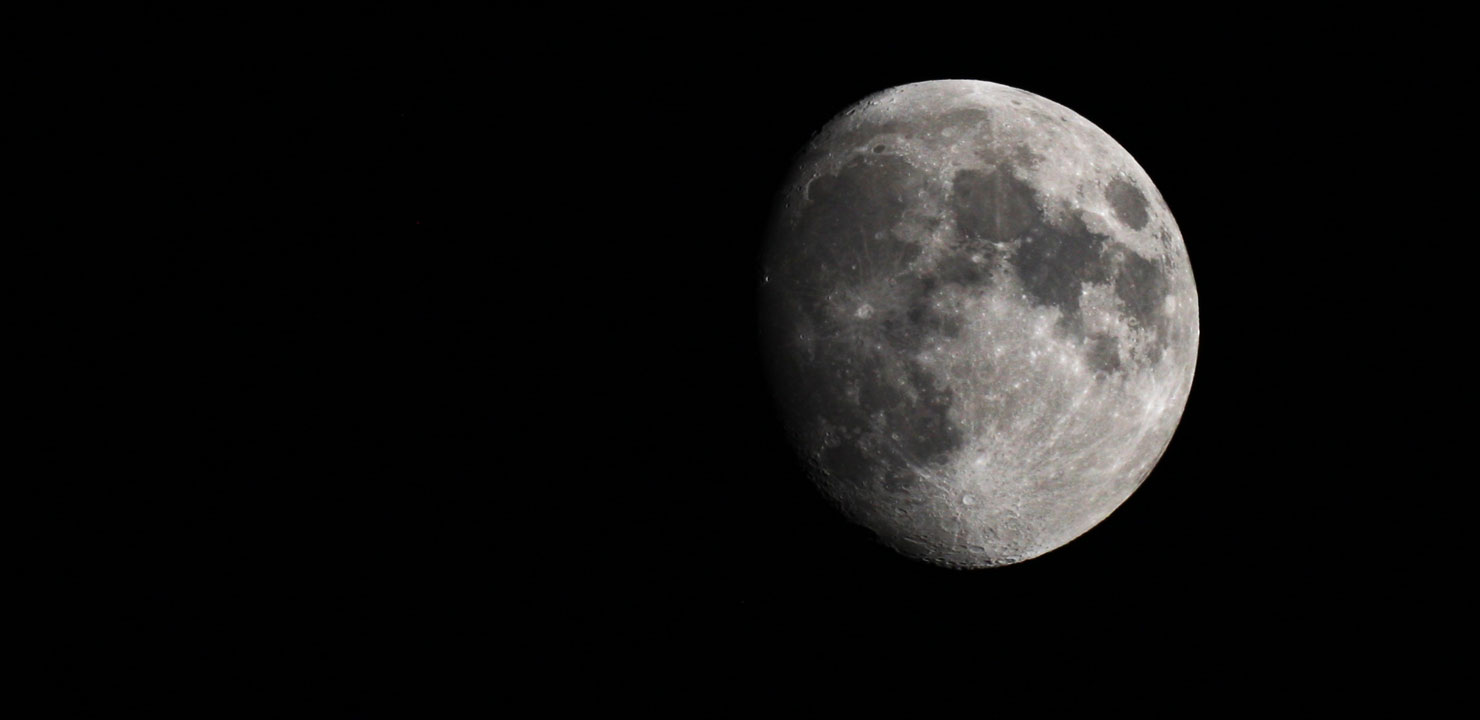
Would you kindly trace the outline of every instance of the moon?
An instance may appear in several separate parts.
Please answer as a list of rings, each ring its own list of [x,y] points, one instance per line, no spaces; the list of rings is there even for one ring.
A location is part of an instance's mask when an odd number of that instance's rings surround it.
[[[1070,109],[1026,91],[983,81],[945,80],[902,85],[867,97],[831,120],[803,149],[781,191],[764,248],[759,293],[763,351],[786,431],[819,488],[842,513],[903,555],[950,568],[987,568],[1020,562],[1059,548],[1098,524],[1127,499],[1152,471],[1176,430],[1191,389],[1199,341],[1198,297],[1186,247],[1166,202],[1136,160],[1109,135]]]

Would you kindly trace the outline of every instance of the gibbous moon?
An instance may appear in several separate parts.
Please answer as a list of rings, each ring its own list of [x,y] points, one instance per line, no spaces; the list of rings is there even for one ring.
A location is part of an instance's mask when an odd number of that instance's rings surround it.
[[[906,556],[954,568],[983,568],[1020,562],[1062,546],[1102,521],[1144,481],[1168,445],[1183,412],[1194,375],[1199,338],[1198,299],[1186,248],[1170,210],[1143,168],[1107,134],[1070,109],[1022,90],[986,82],[949,79],[904,85],[870,96],[831,120],[801,153],[781,193],[766,246],[760,292],[763,338],[771,382],[789,434],[822,491],[845,515]]]

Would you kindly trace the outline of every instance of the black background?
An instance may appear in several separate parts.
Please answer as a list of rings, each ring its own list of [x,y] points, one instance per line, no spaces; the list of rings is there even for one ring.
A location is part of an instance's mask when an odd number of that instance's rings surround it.
[[[1421,30],[1268,17],[1232,23],[1192,18],[1175,34],[1123,17],[1009,19],[993,15],[866,21],[852,28],[818,18],[581,16],[580,28],[517,17],[413,18],[376,13],[299,36],[218,47],[224,35],[208,32],[137,50],[145,69],[102,74],[129,147],[112,167],[147,198],[126,201],[134,226],[90,255],[114,289],[81,327],[103,348],[73,371],[91,395],[82,417],[104,437],[96,453],[108,470],[74,486],[105,522],[82,521],[75,536],[97,588],[74,599],[101,624],[103,656],[231,682],[238,665],[336,687],[333,702],[365,708],[390,691],[373,678],[430,675],[455,685],[515,665],[515,681],[664,672],[706,678],[774,664],[831,667],[841,653],[877,666],[959,659],[989,675],[1007,667],[1100,668],[1168,661],[1210,689],[1318,686],[1317,675],[1386,672],[1444,597],[1414,558],[1444,544],[1408,504],[1440,475],[1420,462],[1438,441],[1423,424],[1434,383],[1415,361],[1443,304],[1421,279],[1438,257],[1404,249],[1437,235],[1412,219],[1436,201],[1417,181],[1455,117],[1442,56],[1398,50]],[[795,153],[831,116],[867,94],[902,83],[942,78],[980,78],[1028,90],[1070,107],[1115,137],[1151,175],[1181,226],[1200,292],[1202,335],[1196,379],[1179,431],[1150,478],[1116,513],[1072,544],[1017,566],[971,573],[942,570],[900,558],[826,508],[783,443],[759,371],[753,304],[759,245],[773,195]],[[163,10],[152,21],[165,29],[202,20]]]

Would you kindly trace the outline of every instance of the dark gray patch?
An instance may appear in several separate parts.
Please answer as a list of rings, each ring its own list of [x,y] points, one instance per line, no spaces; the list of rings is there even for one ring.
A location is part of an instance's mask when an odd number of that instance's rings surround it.
[[[816,428],[820,422],[840,430],[833,435],[839,445],[815,455],[815,461],[835,482],[856,485],[881,482],[882,469],[941,461],[962,444],[961,432],[948,421],[952,395],[908,357],[937,334],[960,333],[960,323],[935,311],[930,298],[943,281],[907,270],[920,251],[919,245],[896,238],[893,230],[909,211],[925,181],[923,175],[898,156],[871,153],[853,159],[834,177],[817,178],[795,225],[782,225],[772,239],[765,262],[771,277],[763,292],[763,320],[776,340],[768,343],[772,382],[791,428]],[[874,314],[866,319],[838,315],[833,296],[871,287]],[[802,332],[813,333],[807,354],[796,352],[791,339]],[[883,434],[872,431],[874,413],[883,413]]]
[[[926,340],[936,337],[955,338],[959,336],[961,326],[958,318],[951,314],[937,310],[927,297],[923,297],[910,306],[906,314],[907,322],[912,326],[920,328],[924,331],[921,335]]]
[[[1133,252],[1125,252],[1115,279],[1115,292],[1130,314],[1143,326],[1155,326],[1157,318],[1163,315],[1164,304],[1168,291],[1168,284],[1159,262],[1149,260]]]
[[[1090,337],[1086,349],[1086,359],[1097,374],[1105,374],[1112,373],[1120,369],[1121,365],[1119,354],[1119,342],[1116,337],[1104,334],[1095,334]]]
[[[1064,221],[1054,224],[1040,211],[1034,189],[1011,172],[1011,164],[1000,164],[990,171],[962,170],[954,175],[950,200],[960,236],[956,264],[941,263],[939,276],[948,282],[959,277],[966,284],[979,281],[982,276],[967,269],[970,253],[981,253],[989,263],[996,258],[994,243],[1022,240],[1012,264],[1028,295],[1035,304],[1056,307],[1061,311],[1061,325],[1074,333],[1082,330],[1079,304],[1084,282],[1108,282],[1114,270],[1104,252],[1109,238],[1089,230],[1079,215],[1066,212]]]
[[[909,274],[895,278],[893,286],[894,293],[889,304],[879,309],[879,326],[882,337],[889,347],[904,353],[913,353],[922,347],[932,331],[930,323],[924,322],[923,312],[930,308],[929,297],[935,290],[936,282],[931,277]]]
[[[962,321],[958,316],[954,315],[939,314],[939,323],[938,332],[945,337],[954,339],[959,337],[962,329]]]
[[[959,429],[949,421],[948,412],[953,400],[953,392],[947,387],[940,387],[929,372],[911,362],[908,371],[909,381],[914,391],[913,397],[909,397],[889,417],[891,427],[906,455],[904,459],[921,463],[931,463],[941,461],[962,445],[963,438]]]
[[[1013,175],[1009,165],[1003,164],[990,171],[972,170],[959,170],[953,178],[949,201],[956,218],[958,230],[968,249],[991,250],[987,243],[1007,242],[1019,236],[1032,227],[1039,215],[1031,186]]]
[[[1170,318],[1165,314],[1165,300],[1169,292],[1169,285],[1160,261],[1149,260],[1133,252],[1125,251],[1120,254],[1119,266],[1114,279],[1114,288],[1127,313],[1140,328],[1153,332],[1155,336],[1153,341],[1145,344],[1146,359],[1150,362],[1157,362],[1164,352],[1169,339]]]
[[[915,353],[938,337],[953,338],[959,337],[962,325],[960,319],[950,311],[938,309],[933,299],[945,283],[937,274],[927,273],[922,275],[911,275],[895,278],[894,295],[879,319],[879,328],[888,346],[906,354]],[[980,283],[985,283],[987,278],[979,276],[972,278]]]
[[[1077,215],[1070,214],[1062,226],[1054,225],[1041,218],[1028,233],[1028,238],[1013,257],[1013,266],[1027,293],[1035,304],[1056,307],[1061,311],[1061,322],[1066,327],[1076,329],[1080,326],[1080,299],[1084,282],[1106,282],[1111,271],[1103,254],[1108,237],[1090,231]]]
[[[887,155],[857,157],[841,169],[837,176],[821,176],[809,186],[810,202],[804,207],[796,229],[773,241],[781,256],[775,263],[780,281],[792,281],[810,289],[814,296],[826,287],[854,284],[872,278],[889,277],[901,271],[921,252],[918,244],[895,238],[894,227],[905,217],[925,178],[904,159]]]
[[[830,426],[854,429],[839,434],[839,444],[820,453],[818,462],[821,469],[838,483],[862,485],[876,481],[880,468],[899,468],[914,464],[929,464],[943,461],[963,444],[962,432],[948,420],[954,394],[939,386],[928,372],[912,362],[898,363],[877,355],[858,354],[832,363],[812,364],[801,368],[800,384],[808,396],[794,416],[796,421],[808,424],[824,421]],[[878,432],[862,432],[871,426],[871,414],[882,411],[884,422]],[[858,388],[856,401],[845,393],[850,385]]]
[[[874,147],[872,151],[875,153],[883,153],[887,149],[886,146],[881,144]]]
[[[1043,156],[1035,152],[1026,145],[1019,145],[1012,150],[1013,157],[1019,166],[1030,167],[1037,165],[1042,160]]]
[[[1106,196],[1117,219],[1133,229],[1143,229],[1148,221],[1147,200],[1143,193],[1133,184],[1118,177],[1110,183],[1106,190]]]
[[[922,347],[927,335],[927,328],[921,324],[910,319],[908,310],[896,309],[891,310],[880,322],[881,333],[883,338],[889,346],[904,352],[913,352]]]
[[[995,248],[982,253],[983,263],[972,262],[963,252],[945,256],[934,267],[934,275],[940,282],[970,287],[984,286],[990,283],[990,275],[986,269],[995,254]]]

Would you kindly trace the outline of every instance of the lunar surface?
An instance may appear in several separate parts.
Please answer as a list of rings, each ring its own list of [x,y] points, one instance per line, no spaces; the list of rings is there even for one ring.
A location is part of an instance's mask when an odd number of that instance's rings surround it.
[[[1139,164],[1112,138],[1075,112],[1035,94],[988,82],[953,80],[902,85],[866,98],[829,122],[800,155],[777,204],[764,256],[760,294],[764,342],[772,383],[790,435],[821,489],[843,513],[904,555],[953,568],[982,568],[1021,562],[1062,546],[1102,521],[1144,481],[1170,441],[1186,403],[1194,374],[1199,334],[1197,294],[1184,240],[1164,200]]]

